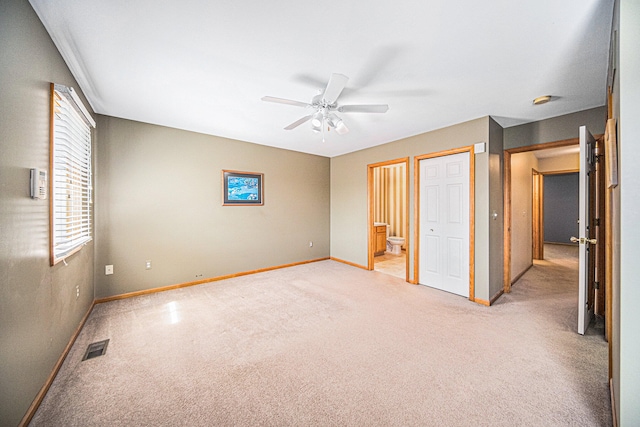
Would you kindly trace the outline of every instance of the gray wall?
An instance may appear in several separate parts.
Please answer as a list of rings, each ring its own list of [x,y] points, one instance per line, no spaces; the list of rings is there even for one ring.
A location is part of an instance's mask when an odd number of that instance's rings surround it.
[[[49,83],[54,82],[79,88],[34,11],[26,0],[3,0],[0,5],[0,165],[0,426],[16,426],[43,385],[93,300],[93,242],[67,260],[68,267],[61,263],[52,268],[49,264],[49,200],[32,200],[29,196],[29,169],[35,167],[48,169],[49,149]],[[76,285],[80,290],[80,297],[76,299]]]
[[[580,126],[586,125],[593,135],[604,133],[604,128],[607,112],[604,106],[539,121],[511,127],[504,129],[504,149],[509,149],[574,138],[578,138],[578,130]]]
[[[475,182],[475,208],[476,298],[487,300],[502,287],[502,263],[501,240],[490,242],[490,232],[501,238],[503,224],[502,209],[501,164],[502,141],[497,125],[488,117],[475,120],[337,157],[331,158],[331,256],[363,266],[367,265],[368,234],[367,213],[367,165],[410,156],[410,178],[414,173],[413,157],[424,154],[471,145],[478,142],[488,142],[488,151],[475,156],[476,177]],[[413,279],[413,255],[416,243],[413,238],[414,232],[414,212],[413,179],[410,179],[410,204],[409,208],[410,230],[407,254],[410,258],[410,278]],[[490,222],[490,211],[496,209],[499,218]],[[495,140],[490,142],[490,127]]]
[[[105,116],[99,116],[95,202],[97,231],[96,246],[96,298],[100,298],[274,266],[329,256],[329,158],[322,157]],[[222,206],[222,186],[221,175],[223,169],[264,173],[264,206]],[[114,275],[105,276],[103,269],[106,264],[114,265]],[[152,269],[145,270],[145,260],[152,260]]]
[[[579,198],[579,173],[571,173],[569,174],[545,175],[544,180],[544,241],[548,242],[570,244],[570,237],[574,236],[578,236]]]
[[[488,245],[489,261],[489,297],[495,297],[504,287],[504,213],[503,174],[504,170],[503,155],[503,147],[504,129],[491,118],[489,120],[489,142],[488,146],[489,158],[489,204],[488,208],[489,212],[489,236],[486,243]],[[495,216],[491,215],[495,212]]]

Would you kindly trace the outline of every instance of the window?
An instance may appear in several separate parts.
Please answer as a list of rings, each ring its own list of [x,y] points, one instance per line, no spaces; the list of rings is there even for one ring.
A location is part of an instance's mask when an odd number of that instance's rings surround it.
[[[95,123],[73,89],[57,84],[51,84],[51,136],[50,159],[50,226],[51,264],[54,265],[79,250],[92,239],[91,203],[92,199],[91,129]]]

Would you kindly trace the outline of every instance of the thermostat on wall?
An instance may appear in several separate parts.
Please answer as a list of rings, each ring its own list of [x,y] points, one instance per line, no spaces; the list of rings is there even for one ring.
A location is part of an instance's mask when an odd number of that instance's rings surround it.
[[[47,171],[40,169],[36,168],[32,168],[30,171],[30,194],[31,198],[36,199],[47,199]]]
[[[480,142],[475,144],[474,145],[474,152],[475,154],[484,153],[485,151],[485,146],[486,146],[485,142]]]

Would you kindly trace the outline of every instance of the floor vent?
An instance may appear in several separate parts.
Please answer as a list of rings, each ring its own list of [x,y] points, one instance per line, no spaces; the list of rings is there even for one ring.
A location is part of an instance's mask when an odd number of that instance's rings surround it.
[[[97,342],[96,342],[89,345],[82,360],[82,361],[90,359],[104,355],[106,352],[107,346],[109,342],[109,339]]]

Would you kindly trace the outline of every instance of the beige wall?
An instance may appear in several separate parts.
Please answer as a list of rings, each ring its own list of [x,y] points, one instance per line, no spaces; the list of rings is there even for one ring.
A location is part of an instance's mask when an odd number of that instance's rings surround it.
[[[538,171],[543,172],[566,171],[575,171],[579,170],[580,166],[580,157],[578,152],[574,154],[568,154],[554,157],[544,158],[539,159]]]
[[[501,164],[502,140],[498,140],[500,133],[489,117],[479,119],[364,150],[332,158],[331,163],[331,256],[343,260],[363,266],[367,265],[368,232],[367,215],[367,165],[410,156],[410,207],[409,211],[410,225],[408,252],[410,259],[410,276],[413,280],[413,253],[416,243],[413,239],[414,226],[413,163],[415,156],[471,145],[480,142],[488,142],[489,148],[487,152],[475,155],[476,178],[475,184],[476,209],[475,213],[476,277],[476,298],[487,300],[502,287],[502,252],[499,248],[503,225],[502,212]],[[490,220],[491,210],[496,210],[499,217],[494,221]],[[489,141],[492,126],[496,140]],[[495,243],[490,240],[490,233],[496,233]]]
[[[32,200],[29,196],[29,169],[36,167],[48,170],[49,150],[49,123],[50,81],[79,88],[54,45],[28,2],[23,0],[4,1],[0,3],[0,142],[0,366],[0,426],[17,425],[52,371],[55,364],[93,301],[93,260],[94,244],[90,243],[78,253],[68,258],[66,266],[61,263],[52,268],[49,263],[49,200]],[[81,295],[76,299],[76,285]]]
[[[537,157],[531,152],[524,152],[511,155],[511,183],[512,187],[511,202],[511,216],[512,220],[511,235],[511,280],[520,275],[532,265],[532,169],[539,170],[538,161]]]
[[[105,297],[329,256],[329,158],[322,157],[99,115],[95,202],[97,231],[96,246],[96,298]],[[222,169],[264,173],[264,206],[222,206]],[[103,267],[108,264],[114,266],[114,275],[105,276]],[[150,270],[145,269],[146,260],[153,262]]]

